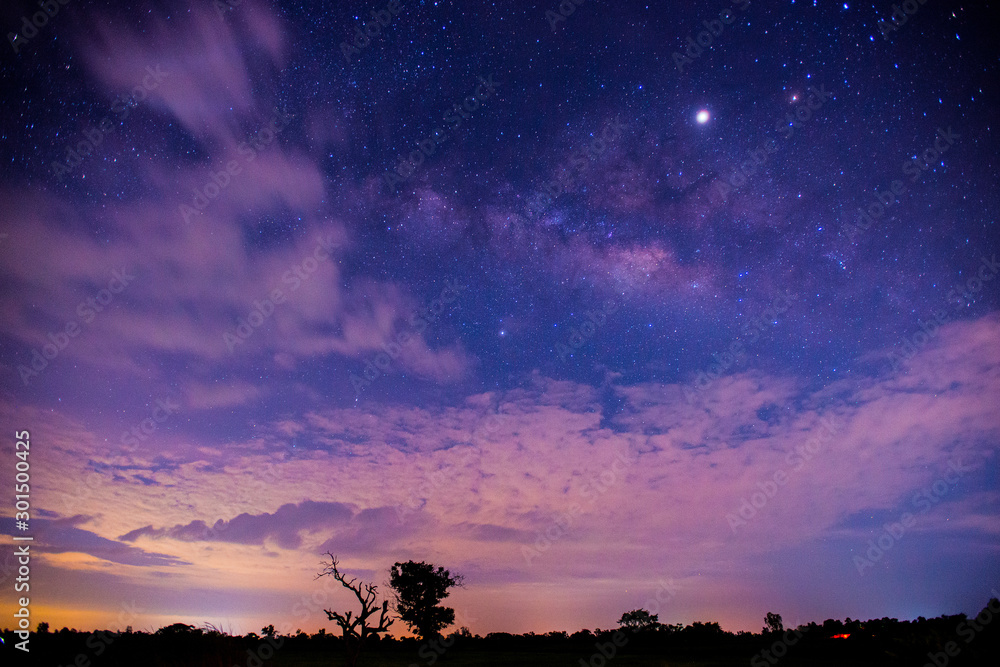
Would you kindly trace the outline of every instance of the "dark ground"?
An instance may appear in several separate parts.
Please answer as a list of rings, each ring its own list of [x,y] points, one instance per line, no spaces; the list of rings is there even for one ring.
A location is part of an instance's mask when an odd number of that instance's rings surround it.
[[[826,621],[821,624],[812,623],[777,633],[760,634],[724,632],[717,623],[694,623],[688,626],[659,624],[643,631],[618,630],[516,635],[495,632],[483,637],[458,632],[431,643],[385,638],[369,643],[358,667],[469,667],[474,666],[631,667],[806,666],[962,667],[1000,664],[1000,600],[992,600],[974,620],[964,614],[911,621],[889,619]],[[334,667],[346,664],[342,639],[324,633],[311,636],[302,633],[292,637],[230,636],[177,623],[154,632],[80,632],[68,629],[31,635],[29,655],[14,649],[19,639],[12,631],[4,631],[4,666],[11,654],[15,664],[57,667]]]

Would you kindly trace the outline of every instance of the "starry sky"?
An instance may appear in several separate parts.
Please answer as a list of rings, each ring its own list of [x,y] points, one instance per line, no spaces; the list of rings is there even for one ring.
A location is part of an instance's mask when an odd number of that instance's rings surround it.
[[[474,633],[611,628],[621,613],[658,599],[661,622],[719,621],[725,629],[758,631],[768,610],[794,623],[831,618],[912,617],[977,611],[1000,583],[1000,412],[1000,303],[997,166],[998,53],[993,2],[911,1],[893,17],[893,3],[720,0],[713,2],[382,2],[68,2],[49,18],[31,1],[4,4],[0,166],[0,353],[3,480],[13,480],[15,431],[30,431],[33,618],[80,628],[214,623],[236,631],[330,627],[320,607],[349,606],[350,598],[313,580],[323,552],[333,551],[350,574],[382,585],[394,561],[428,560],[467,577],[448,601]],[[2,613],[12,608],[10,547],[4,546]],[[18,533],[11,501],[0,510],[4,535]]]

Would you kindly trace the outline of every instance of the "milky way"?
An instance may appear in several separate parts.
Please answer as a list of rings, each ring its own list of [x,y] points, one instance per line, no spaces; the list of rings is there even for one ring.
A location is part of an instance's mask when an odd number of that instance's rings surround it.
[[[132,626],[224,620],[241,632],[279,621],[314,630],[326,619],[295,604],[311,591],[320,553],[334,550],[350,572],[379,582],[395,560],[429,560],[467,576],[451,601],[474,632],[604,628],[672,581],[663,621],[719,620],[727,629],[758,629],[767,610],[793,621],[932,615],[980,610],[998,578],[1000,327],[996,164],[997,54],[992,3],[641,2],[187,2],[11,2],[0,11],[5,35],[0,257],[5,432],[31,430],[35,616],[59,626],[115,625],[122,604],[143,602]],[[0,510],[5,533],[16,533],[13,504]],[[0,471],[12,480],[15,460],[7,454]]]

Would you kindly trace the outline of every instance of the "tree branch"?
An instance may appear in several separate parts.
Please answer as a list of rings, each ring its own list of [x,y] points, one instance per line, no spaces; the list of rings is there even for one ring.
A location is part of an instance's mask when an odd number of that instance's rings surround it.
[[[326,552],[332,561],[328,564],[324,563],[324,569],[316,578],[323,576],[332,576],[345,587],[352,591],[361,605],[361,610],[353,619],[351,610],[344,614],[327,609],[323,609],[329,620],[334,620],[341,628],[345,639],[352,638],[362,641],[371,635],[386,632],[393,622],[389,616],[388,601],[383,602],[380,610],[377,603],[377,586],[372,584],[356,584],[357,578],[348,578],[339,571],[337,558],[331,553]],[[368,619],[379,610],[380,611],[378,627],[368,625]]]

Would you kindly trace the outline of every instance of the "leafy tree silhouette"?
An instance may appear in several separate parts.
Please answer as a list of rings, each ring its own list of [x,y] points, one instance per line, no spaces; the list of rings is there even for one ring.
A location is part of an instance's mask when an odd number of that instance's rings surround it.
[[[441,630],[454,622],[455,614],[453,609],[439,606],[440,601],[449,595],[448,589],[454,586],[461,586],[464,578],[460,575],[452,576],[447,569],[423,562],[415,562],[411,560],[404,563],[395,563],[390,570],[390,585],[395,591],[395,609],[400,618],[425,641],[439,636]]]
[[[172,637],[201,635],[203,631],[197,628],[193,625],[178,622],[171,625],[162,627],[156,631],[156,635]]]
[[[779,633],[784,630],[782,618],[780,614],[776,614],[772,612],[767,612],[765,619],[765,625],[762,629],[762,633],[766,634],[773,633]]]
[[[659,624],[657,614],[650,614],[646,609],[638,609],[623,613],[618,623],[621,628],[631,630],[635,632],[656,628]]]
[[[343,614],[330,610],[324,610],[330,620],[334,620],[341,627],[345,644],[347,664],[351,667],[357,665],[366,641],[371,636],[387,631],[393,622],[389,617],[388,600],[383,601],[380,609],[377,600],[377,586],[372,584],[358,583],[356,578],[349,579],[339,571],[337,558],[329,551],[325,555],[330,557],[330,563],[323,562],[324,569],[315,577],[331,576],[353,592],[361,605],[361,611],[352,618],[352,611]],[[369,625],[369,617],[379,611],[378,626]]]

